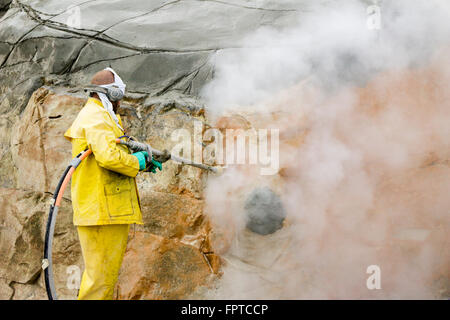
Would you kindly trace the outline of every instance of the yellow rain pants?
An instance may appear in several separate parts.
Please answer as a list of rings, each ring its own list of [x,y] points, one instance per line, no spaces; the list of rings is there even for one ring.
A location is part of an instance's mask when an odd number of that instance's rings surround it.
[[[78,300],[109,300],[113,299],[115,285],[117,281],[124,254],[126,248],[129,228],[129,224],[120,224],[118,225],[78,226],[77,228],[83,256],[85,267],[78,296]]]

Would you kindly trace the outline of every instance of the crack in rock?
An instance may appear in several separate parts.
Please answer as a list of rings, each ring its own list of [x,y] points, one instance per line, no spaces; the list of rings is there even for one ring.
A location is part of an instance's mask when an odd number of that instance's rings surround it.
[[[206,2],[212,2],[224,5],[232,6],[241,8],[245,9],[258,10],[276,12],[298,12],[298,10],[296,9],[275,9],[258,7],[248,6],[224,1],[216,0],[191,0],[189,1]]]
[[[48,28],[57,30],[96,40],[110,44],[118,47],[141,52],[142,53],[184,53],[207,52],[216,50],[219,48],[194,49],[184,50],[180,49],[160,48],[153,48],[153,49],[135,46],[115,39],[103,34],[103,32],[107,31],[109,28],[100,31],[87,29],[77,29],[71,28],[61,23],[43,19],[36,14],[33,8],[17,1],[20,7],[30,18],[39,24],[33,28],[19,39],[16,44],[20,42],[23,38],[31,32],[38,26],[42,25],[48,27]],[[93,35],[87,34],[79,31],[88,31],[93,33]]]

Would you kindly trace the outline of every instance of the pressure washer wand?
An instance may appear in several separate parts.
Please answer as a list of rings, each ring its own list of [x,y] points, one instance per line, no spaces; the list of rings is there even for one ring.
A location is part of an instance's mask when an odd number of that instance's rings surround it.
[[[134,152],[139,151],[146,151],[150,153],[155,155],[160,156],[164,154],[163,152],[153,148],[147,144],[143,143],[133,140],[128,140],[116,139],[116,143],[125,145],[134,151]],[[219,168],[204,164],[195,162],[191,160],[183,158],[171,154],[169,159],[182,164],[188,165],[213,172],[213,173],[218,174],[219,172]]]

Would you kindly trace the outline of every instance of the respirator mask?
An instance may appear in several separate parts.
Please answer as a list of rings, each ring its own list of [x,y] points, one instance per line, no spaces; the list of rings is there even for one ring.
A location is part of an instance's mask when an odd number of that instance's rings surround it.
[[[85,92],[92,92],[101,93],[105,94],[110,101],[113,102],[121,100],[124,96],[124,94],[121,89],[113,84],[109,85],[100,86],[94,85],[89,85],[84,87]]]
[[[123,129],[119,123],[119,121],[113,109],[112,103],[120,100],[124,97],[125,91],[126,86],[116,72],[111,68],[107,68],[103,70],[107,70],[112,72],[114,76],[114,82],[109,84],[101,85],[88,85],[84,87],[84,92],[96,92],[98,95],[104,107],[111,116],[115,122],[118,127],[123,131]]]

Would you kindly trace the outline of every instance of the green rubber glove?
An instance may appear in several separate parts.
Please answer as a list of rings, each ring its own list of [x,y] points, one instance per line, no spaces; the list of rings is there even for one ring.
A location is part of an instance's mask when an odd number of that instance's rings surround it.
[[[146,169],[146,165],[148,156],[148,153],[145,151],[141,151],[131,154],[134,156],[138,159],[139,163],[139,170],[142,171]]]
[[[152,159],[150,164],[148,166],[146,170],[148,172],[156,173],[156,169],[159,169],[159,171],[162,171],[162,163],[153,159]]]

